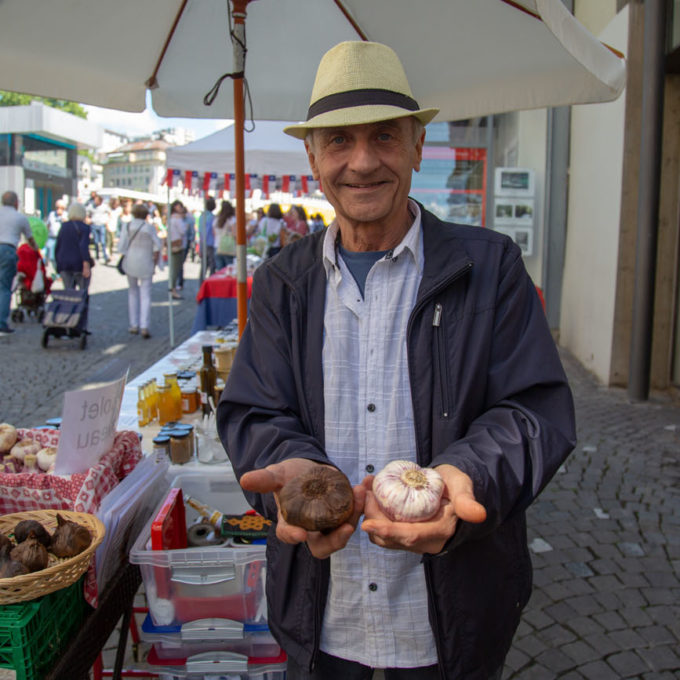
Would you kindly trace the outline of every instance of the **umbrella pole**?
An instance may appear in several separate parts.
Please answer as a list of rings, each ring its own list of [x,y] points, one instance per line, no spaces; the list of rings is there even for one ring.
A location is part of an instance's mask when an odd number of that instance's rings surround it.
[[[246,7],[250,0],[232,0],[233,8],[232,14],[234,21],[233,58],[234,72],[241,75],[233,77],[234,136],[236,188],[236,216],[237,222],[236,245],[236,264],[238,331],[240,338],[245,328],[247,317],[247,285],[245,205],[244,119],[243,75],[245,64],[245,56],[243,46],[245,42],[245,29]]]

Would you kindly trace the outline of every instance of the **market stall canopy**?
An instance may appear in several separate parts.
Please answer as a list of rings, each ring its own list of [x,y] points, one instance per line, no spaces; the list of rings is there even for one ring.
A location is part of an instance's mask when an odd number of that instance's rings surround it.
[[[624,60],[597,40],[580,25],[559,0],[277,0],[253,0],[247,7],[247,54],[245,68],[252,108],[245,113],[256,120],[304,120],[315,72],[322,53],[342,40],[366,39],[386,43],[395,50],[403,62],[417,102],[423,107],[440,107],[439,120],[455,120],[504,111],[613,100],[621,93],[625,82]],[[231,86],[222,86],[212,106],[204,105],[204,96],[234,67],[226,0],[49,0],[3,0],[0,4],[0,88],[130,111],[145,110],[147,85],[152,91],[153,109],[161,116],[234,118]]]
[[[271,121],[259,121],[254,123],[254,130],[244,132],[245,162],[245,172],[250,174],[265,175],[301,175],[311,173],[306,153],[301,142],[283,133],[283,129],[287,123]],[[187,145],[168,148],[166,163],[168,168],[183,170],[195,170],[199,172],[233,173],[235,169],[235,145],[233,125],[229,126]],[[248,122],[248,129],[253,128],[253,122]]]

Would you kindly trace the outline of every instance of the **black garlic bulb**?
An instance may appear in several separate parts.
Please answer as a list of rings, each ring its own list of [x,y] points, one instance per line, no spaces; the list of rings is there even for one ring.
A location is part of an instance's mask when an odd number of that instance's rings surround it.
[[[12,546],[14,545],[9,537],[4,534],[0,533],[0,549],[5,548],[3,547],[8,546],[11,551]]]
[[[22,575],[30,573],[28,568],[20,562],[14,560],[9,556],[13,545],[10,540],[9,544],[3,544],[0,548],[0,578],[11,578],[18,575]]]
[[[87,528],[75,522],[66,519],[58,513],[56,514],[58,525],[52,537],[50,549],[54,555],[61,558],[68,557],[73,557],[84,551],[92,543],[92,536]]]
[[[12,559],[22,563],[31,572],[38,571],[47,567],[49,558],[47,550],[43,544],[38,540],[33,531],[30,531],[27,538],[21,543],[11,550],[10,555]]]
[[[14,527],[14,536],[17,544],[22,543],[28,536],[31,531],[32,531],[37,539],[47,548],[49,548],[51,541],[51,536],[45,527],[39,522],[35,520],[22,520]]]
[[[338,527],[351,517],[354,507],[354,500],[352,487],[346,476],[336,468],[323,465],[318,465],[310,471],[289,481],[279,493],[279,504],[282,516],[287,523],[312,531],[328,532]]]

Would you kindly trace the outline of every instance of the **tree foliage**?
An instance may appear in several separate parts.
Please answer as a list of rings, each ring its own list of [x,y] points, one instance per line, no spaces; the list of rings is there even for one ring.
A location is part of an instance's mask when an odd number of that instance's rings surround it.
[[[15,106],[28,105],[33,101],[38,101],[48,106],[59,109],[85,119],[87,118],[87,111],[78,103],[61,99],[49,98],[0,90],[0,106]]]

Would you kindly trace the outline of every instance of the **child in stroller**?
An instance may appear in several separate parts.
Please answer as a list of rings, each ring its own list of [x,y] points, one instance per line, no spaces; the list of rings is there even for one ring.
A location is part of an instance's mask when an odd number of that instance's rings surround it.
[[[25,317],[32,316],[41,322],[44,314],[45,301],[51,289],[52,279],[47,276],[45,265],[40,253],[25,243],[18,247],[17,252],[18,259],[17,270],[13,285],[13,289],[15,293],[15,306],[11,313],[11,319],[15,322],[22,322]]]

